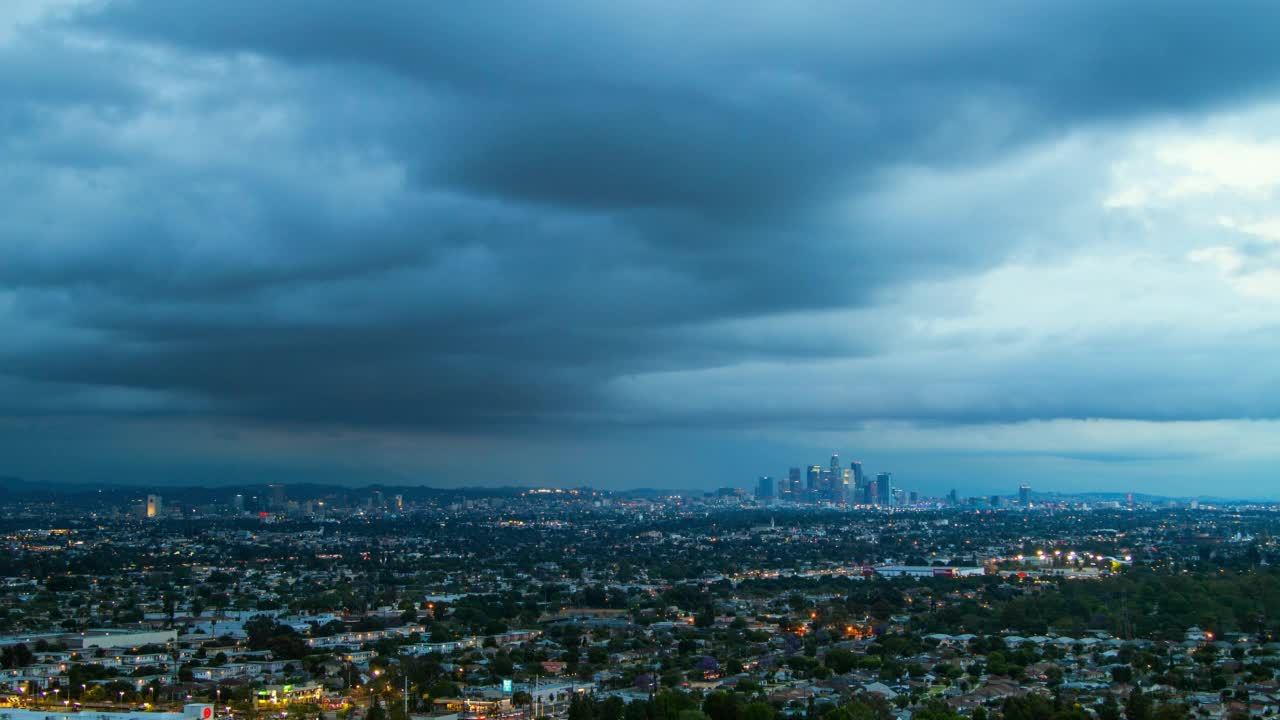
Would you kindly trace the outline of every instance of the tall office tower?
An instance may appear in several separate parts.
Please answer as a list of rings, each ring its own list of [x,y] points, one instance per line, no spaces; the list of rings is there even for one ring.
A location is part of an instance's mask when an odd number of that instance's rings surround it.
[[[868,506],[878,504],[879,499],[877,481],[871,480],[864,485],[861,503]]]
[[[802,471],[800,467],[790,467],[788,477],[788,486],[790,497],[794,500],[799,498],[803,490],[802,483]]]
[[[991,495],[989,499],[989,503],[991,508],[996,508],[1000,507],[1001,503],[1001,499],[999,495]]]
[[[821,481],[822,469],[820,465],[811,465],[808,469],[806,481],[806,492],[811,495],[815,494],[818,490]]]
[[[1031,489],[1029,485],[1025,484],[1019,485],[1019,504],[1024,507],[1028,507],[1030,504],[1030,493]]]
[[[272,509],[284,509],[286,505],[286,497],[285,486],[281,484],[272,484],[268,486],[270,493],[270,505]]]
[[[759,499],[773,499],[775,495],[774,478],[770,476],[760,476],[757,483],[756,496]]]
[[[914,505],[919,502],[919,497],[917,491],[911,491],[909,494],[909,500],[910,504]]]
[[[850,468],[853,473],[854,486],[861,486],[865,479],[863,473],[862,465],[860,461],[852,461]]]
[[[156,518],[160,516],[162,512],[162,497],[156,494],[148,494],[146,499],[145,514],[146,518]]]
[[[843,471],[841,484],[838,490],[838,494],[837,501],[842,504],[850,502],[851,497],[852,487],[851,483],[852,475],[852,470],[848,469]]]
[[[381,490],[376,490],[372,492],[371,500],[371,504],[374,509],[383,509],[385,505],[385,501],[384,496]]]
[[[951,506],[957,506],[960,504],[957,490],[953,488],[948,495],[948,501]]]
[[[245,508],[245,499],[243,494],[235,494],[232,499],[232,509],[237,512],[243,512]]]
[[[397,512],[400,512],[404,510],[404,497],[402,494],[398,494],[393,497],[394,506]]]
[[[878,503],[885,506],[891,506],[893,503],[891,473],[884,472],[878,474],[876,482],[878,493]]]
[[[826,500],[835,500],[837,489],[840,485],[840,456],[836,452],[832,452],[831,457],[831,462],[829,462],[826,473],[823,473],[823,479],[827,481],[822,484],[822,497]]]

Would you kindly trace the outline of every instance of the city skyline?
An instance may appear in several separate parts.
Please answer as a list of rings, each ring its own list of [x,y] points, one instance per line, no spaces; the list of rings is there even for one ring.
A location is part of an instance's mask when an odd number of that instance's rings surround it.
[[[1280,7],[1259,2],[1175,2],[795,7],[774,4],[588,3],[485,8],[455,4],[229,0],[213,3],[24,0],[0,6],[0,111],[6,161],[0,175],[0,474],[43,483],[125,484],[290,482],[718,488],[845,446],[925,494],[1031,486],[1280,498],[1280,365],[1280,192]]]

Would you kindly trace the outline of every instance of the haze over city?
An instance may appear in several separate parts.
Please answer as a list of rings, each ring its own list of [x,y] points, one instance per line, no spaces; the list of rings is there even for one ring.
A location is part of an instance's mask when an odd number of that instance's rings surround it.
[[[745,487],[839,453],[926,495],[1014,493],[1023,482],[1041,491],[1103,491],[1279,499],[1280,411],[1280,54],[1274,45],[1280,5],[1260,2],[872,3],[367,3],[235,0],[155,3],[91,0],[0,4],[0,474],[32,482],[211,485],[310,482],[444,486]]]

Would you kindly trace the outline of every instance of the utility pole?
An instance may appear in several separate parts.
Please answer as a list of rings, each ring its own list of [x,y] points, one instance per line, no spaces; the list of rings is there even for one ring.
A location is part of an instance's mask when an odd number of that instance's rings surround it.
[[[407,674],[405,674],[404,677],[403,703],[405,718],[407,720],[408,716],[408,681]]]

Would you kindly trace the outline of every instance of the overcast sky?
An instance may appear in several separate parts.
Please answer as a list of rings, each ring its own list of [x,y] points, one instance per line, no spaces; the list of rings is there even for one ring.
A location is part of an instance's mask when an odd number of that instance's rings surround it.
[[[1040,490],[1100,490],[1280,497],[1280,4],[1273,2],[751,2],[343,3],[316,1],[7,2],[0,16],[0,473],[36,480],[159,484],[294,481],[697,487],[738,486],[840,453],[923,493],[1012,491],[1022,481]]]

